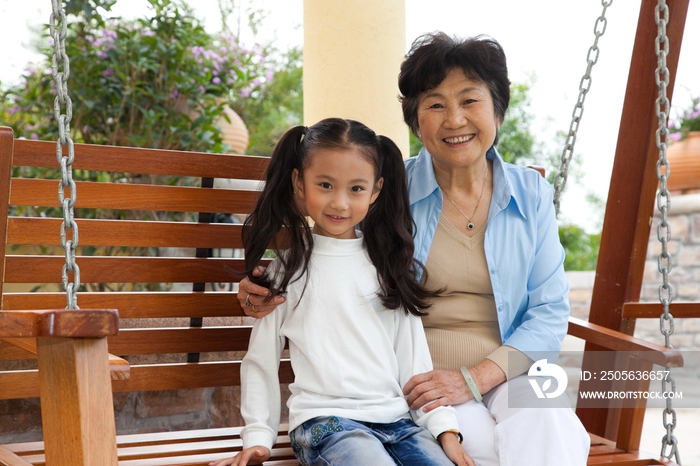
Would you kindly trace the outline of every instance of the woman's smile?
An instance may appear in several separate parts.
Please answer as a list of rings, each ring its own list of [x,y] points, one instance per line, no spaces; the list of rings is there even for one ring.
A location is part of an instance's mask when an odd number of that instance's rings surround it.
[[[447,144],[454,145],[464,144],[465,143],[472,140],[475,136],[474,134],[470,134],[472,135],[464,136],[459,136],[444,138],[443,139]]]

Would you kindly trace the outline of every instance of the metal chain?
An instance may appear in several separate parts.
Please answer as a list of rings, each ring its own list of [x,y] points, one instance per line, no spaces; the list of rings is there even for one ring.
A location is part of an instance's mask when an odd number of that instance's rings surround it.
[[[659,299],[663,307],[663,313],[660,317],[660,331],[664,338],[666,347],[671,348],[670,337],[674,330],[674,321],[669,309],[670,304],[673,298],[673,287],[669,282],[668,275],[672,268],[672,257],[668,249],[668,244],[671,238],[671,230],[668,221],[668,212],[670,208],[670,194],[667,189],[667,180],[670,174],[670,167],[667,157],[667,145],[669,133],[667,123],[670,104],[667,95],[667,90],[670,80],[669,71],[667,67],[667,57],[669,46],[669,40],[666,34],[666,28],[669,16],[669,10],[665,0],[659,0],[655,12],[655,18],[658,30],[655,46],[658,63],[655,73],[655,79],[658,90],[658,97],[655,104],[655,109],[658,120],[658,128],[655,135],[656,145],[659,152],[659,158],[656,169],[659,182],[659,189],[657,193],[657,206],[660,212],[661,220],[657,227],[657,235],[661,245],[661,251],[658,258],[658,269],[662,276],[662,283],[659,288]],[[673,431],[676,425],[676,414],[672,406],[672,397],[666,396],[666,407],[663,413],[663,423],[666,433],[662,439],[661,455],[670,460],[673,456],[676,463],[681,464],[678,448],[678,443]],[[671,375],[670,368],[666,368],[668,376],[662,381],[662,391],[668,394],[667,383],[671,384],[671,392],[675,393],[675,381]],[[671,422],[667,422],[669,414],[672,418]],[[666,449],[670,448],[667,454]]]
[[[52,75],[56,85],[57,94],[54,103],[54,112],[59,132],[56,149],[57,160],[61,169],[61,178],[58,188],[58,197],[63,210],[63,221],[60,228],[61,245],[65,250],[65,264],[62,270],[62,281],[63,287],[66,292],[67,309],[79,309],[77,302],[77,291],[80,286],[80,270],[75,260],[78,243],[78,227],[74,219],[74,206],[76,202],[76,185],[72,178],[72,166],[74,159],[74,145],[70,135],[70,122],[72,118],[72,102],[69,96],[67,84],[70,74],[70,66],[69,59],[66,53],[65,42],[67,35],[67,21],[61,0],[52,0],[52,11],[50,19],[50,33],[53,40],[54,52],[52,59]],[[72,239],[67,239],[67,230],[72,230]],[[69,282],[69,272],[73,272],[73,281]],[[68,154],[64,155],[62,149],[67,146]],[[70,195],[66,198],[65,191],[67,187]],[[62,114],[63,107],[67,113]],[[62,63],[62,71],[58,70]]]
[[[561,196],[567,183],[569,165],[574,153],[574,148],[577,136],[578,127],[582,118],[584,107],[584,101],[592,83],[591,72],[593,67],[597,62],[600,51],[598,46],[598,42],[600,38],[605,32],[607,25],[606,10],[611,5],[613,0],[603,0],[601,3],[603,7],[603,11],[596,21],[594,27],[595,40],[593,44],[589,49],[587,56],[587,68],[580,82],[578,99],[573,110],[569,131],[561,157],[561,162],[559,171],[554,181],[554,202],[556,215],[559,216]]]

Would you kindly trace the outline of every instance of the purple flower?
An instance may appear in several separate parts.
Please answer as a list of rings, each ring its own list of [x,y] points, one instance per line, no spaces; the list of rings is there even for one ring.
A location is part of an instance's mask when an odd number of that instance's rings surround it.
[[[680,141],[682,136],[681,132],[675,132],[669,134],[669,139],[675,141]]]
[[[30,136],[31,139],[34,140],[38,140],[38,134],[36,132],[32,132]]]
[[[17,113],[20,109],[19,105],[15,104],[7,110],[8,115],[12,116],[13,115]]]
[[[172,101],[173,100],[177,100],[179,96],[179,90],[175,89],[171,94]]]
[[[108,29],[103,29],[102,32],[102,36],[107,40],[112,41],[116,40],[118,36],[116,32],[112,30]]]
[[[212,80],[213,83],[217,85],[221,84],[221,79],[218,77],[214,77]]]
[[[106,78],[115,74],[115,70],[113,68],[109,68],[104,71],[103,71],[102,75],[105,79]]]
[[[245,98],[249,97],[251,93],[251,89],[249,88],[244,88],[239,92],[239,96],[243,98]]]

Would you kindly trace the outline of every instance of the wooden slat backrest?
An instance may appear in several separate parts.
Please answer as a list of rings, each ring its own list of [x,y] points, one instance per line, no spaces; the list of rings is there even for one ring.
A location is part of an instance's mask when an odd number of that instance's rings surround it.
[[[259,157],[202,153],[192,152],[80,144],[76,144],[73,169],[122,173],[134,173],[158,175],[186,176],[204,178],[213,178],[261,180],[267,164],[267,158]],[[59,168],[55,153],[55,142],[22,140],[18,141],[14,149],[14,166],[46,167]]]
[[[242,259],[231,257],[231,251],[242,247],[240,225],[229,223],[198,222],[197,214],[235,214],[240,222],[253,206],[268,160],[263,157],[198,153],[76,144],[73,170],[110,171],[113,182],[77,181],[76,221],[79,234],[78,258],[82,283],[90,289],[77,293],[80,307],[119,309],[122,325],[119,336],[109,338],[109,352],[132,360],[131,379],[112,383],[116,392],[208,387],[239,384],[238,365],[247,347],[251,322],[244,315],[230,285],[241,278],[233,272],[242,270]],[[14,140],[10,137],[1,140],[3,154],[14,153],[15,176],[1,206],[12,209],[7,223],[3,225],[5,258],[3,283],[17,291],[2,293],[2,309],[45,309],[65,307],[65,297],[58,287],[65,255],[58,239],[62,217],[31,215],[38,208],[58,208],[58,179],[40,179],[21,176],[28,167],[54,169],[45,171],[59,177],[54,142]],[[0,387],[15,386],[23,389],[0,388],[0,399],[36,396],[36,374],[29,370],[11,374],[0,372]],[[0,347],[0,360],[28,360],[32,353],[5,342]],[[139,365],[139,355],[163,355],[163,363]],[[186,354],[201,354],[202,363],[186,363]],[[210,250],[226,250],[225,257],[211,257]],[[190,318],[204,319],[203,329],[191,324]],[[289,382],[291,370],[285,362],[281,372]],[[210,188],[203,179],[217,178],[216,188]],[[213,283],[224,283],[227,291],[213,290]],[[193,282],[206,291],[191,291]]]

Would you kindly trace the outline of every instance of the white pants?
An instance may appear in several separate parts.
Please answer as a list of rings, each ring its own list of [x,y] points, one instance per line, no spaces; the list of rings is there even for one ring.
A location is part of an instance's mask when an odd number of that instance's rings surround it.
[[[548,466],[586,466],[590,444],[590,438],[580,421],[571,408],[568,398],[564,395],[556,398],[558,406],[549,408],[509,408],[509,390],[511,405],[519,405],[513,400],[519,392],[532,396],[532,388],[526,376],[519,376],[493,389],[484,396],[483,404],[472,400],[456,407],[460,430],[464,437],[463,447],[479,466],[517,466],[529,465]]]

